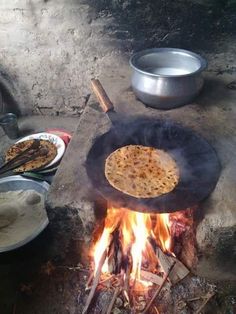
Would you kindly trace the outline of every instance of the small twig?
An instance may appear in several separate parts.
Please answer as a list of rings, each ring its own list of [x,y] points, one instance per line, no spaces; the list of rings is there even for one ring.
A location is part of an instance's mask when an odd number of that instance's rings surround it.
[[[146,308],[142,313],[143,314],[148,313],[148,311],[151,306],[153,302],[159,294],[161,291],[167,280],[169,275],[171,272],[173,268],[176,263],[175,260],[172,265],[171,265],[169,269],[163,278],[163,280],[161,284],[155,292],[152,298],[149,302]]]
[[[212,292],[208,294],[200,307],[196,310],[195,314],[199,314],[203,309],[209,301],[215,294],[215,292]]]
[[[156,314],[159,314],[159,312],[156,306],[154,306],[154,311],[155,309]]]
[[[170,34],[171,33],[167,33],[162,39],[161,37],[161,41],[164,41]]]
[[[190,302],[197,301],[202,299],[201,295],[200,297],[196,297],[184,300],[186,301],[184,302]]]
[[[99,284],[102,284],[103,285],[108,282],[114,278],[114,274],[111,275],[107,278],[99,282]]]
[[[93,284],[87,299],[86,304],[83,310],[82,314],[88,313],[87,312],[93,298],[95,292],[100,279],[101,271],[102,271],[102,267],[106,259],[107,255],[107,251],[105,250],[103,253],[99,262],[97,270],[95,275],[94,278]]]
[[[114,275],[111,275],[110,277],[103,280],[99,282],[99,285],[102,285],[103,287],[107,287],[106,283],[107,283],[114,278]],[[87,286],[85,290],[87,291],[91,289],[93,285],[89,285],[91,286]]]
[[[129,290],[130,282],[130,275],[131,269],[131,265],[130,262],[127,266],[126,273],[125,272],[124,288],[125,296],[128,302],[129,304],[130,302],[130,294],[129,296],[130,292]]]
[[[81,292],[82,291],[78,291],[77,299],[77,303],[80,304]]]
[[[36,110],[37,109],[41,115],[44,115],[43,112],[42,112],[40,107],[39,106],[35,106]]]
[[[91,289],[90,285],[94,277],[94,273],[91,273],[86,284],[85,289],[86,290],[90,290]]]
[[[121,291],[120,287],[116,287],[116,288],[115,290],[111,301],[106,312],[106,314],[110,314],[111,313],[115,302]]]

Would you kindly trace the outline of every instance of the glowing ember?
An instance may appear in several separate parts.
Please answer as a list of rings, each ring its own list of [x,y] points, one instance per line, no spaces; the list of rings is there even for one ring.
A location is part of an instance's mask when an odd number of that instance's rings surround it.
[[[108,208],[103,233],[95,245],[93,254],[95,266],[95,272],[96,272],[100,258],[106,249],[108,251],[111,241],[113,232],[118,229],[119,235],[119,242],[121,247],[123,258],[131,255],[131,278],[134,280],[139,280],[143,286],[149,286],[150,282],[141,281],[141,269],[143,264],[148,261],[151,265],[152,261],[156,265],[158,262],[149,241],[150,238],[154,239],[157,244],[163,251],[171,253],[171,248],[172,244],[171,242],[170,227],[169,214],[145,214],[132,211],[125,208]],[[105,273],[109,273],[108,261],[108,257],[103,265],[102,272]]]

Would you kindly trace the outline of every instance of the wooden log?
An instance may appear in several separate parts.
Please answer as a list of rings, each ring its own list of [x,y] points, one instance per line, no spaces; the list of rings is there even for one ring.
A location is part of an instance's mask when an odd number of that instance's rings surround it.
[[[171,265],[167,271],[164,276],[161,284],[155,292],[153,296],[149,302],[146,308],[142,313],[143,314],[149,313],[148,312],[149,310],[154,301],[161,291],[165,284],[172,271],[174,267],[176,262],[174,261],[172,265]]]
[[[142,270],[141,271],[141,279],[144,280],[149,281],[155,284],[160,286],[163,280],[163,278],[159,276],[148,271]]]
[[[167,272],[167,271],[173,263],[174,261],[175,263],[175,264],[174,268],[169,277],[171,283],[174,284],[175,284],[184,278],[189,274],[189,271],[183,263],[181,262],[175,257],[171,255],[168,255],[162,252],[162,250],[158,247],[156,247],[156,254],[162,268],[165,273]]]

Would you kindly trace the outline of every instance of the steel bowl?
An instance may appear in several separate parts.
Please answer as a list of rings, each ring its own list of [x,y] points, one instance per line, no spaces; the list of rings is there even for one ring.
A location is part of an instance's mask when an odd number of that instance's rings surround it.
[[[201,73],[207,66],[207,61],[197,54],[186,50],[173,48],[155,48],[139,52],[133,55],[130,60],[130,65],[133,69],[132,78],[132,87],[136,97],[149,106],[162,109],[171,109],[191,102],[200,91],[203,85],[203,80]]]

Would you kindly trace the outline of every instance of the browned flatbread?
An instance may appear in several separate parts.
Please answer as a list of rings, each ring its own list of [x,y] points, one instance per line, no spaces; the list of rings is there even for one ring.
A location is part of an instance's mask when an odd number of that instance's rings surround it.
[[[174,159],[167,153],[162,150],[157,149],[140,145],[129,145],[118,149],[109,155],[105,163],[105,176],[111,185],[118,190],[126,194],[139,198],[153,198],[172,191],[178,183],[179,179],[179,169]]]
[[[49,141],[41,139],[39,149],[43,147],[43,148],[47,148],[48,152],[47,155],[41,156],[36,157],[34,160],[30,161],[19,167],[15,169],[14,168],[14,172],[22,172],[40,169],[48,164],[56,157],[57,153],[57,149],[55,145]],[[5,156],[5,160],[6,162],[10,160],[16,156],[21,152],[24,151],[32,145],[33,141],[34,140],[27,140],[22,142],[14,144],[14,145],[10,147]]]

